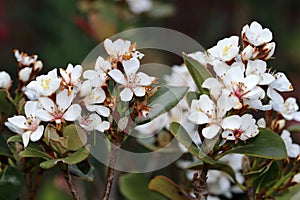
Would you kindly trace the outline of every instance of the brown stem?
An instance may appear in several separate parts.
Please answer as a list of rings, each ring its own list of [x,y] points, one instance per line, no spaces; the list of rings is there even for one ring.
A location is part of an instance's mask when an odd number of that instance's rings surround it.
[[[65,171],[65,176],[64,176],[68,186],[72,195],[74,200],[79,200],[79,195],[75,186],[73,182],[72,177],[68,169],[68,167]]]
[[[204,162],[201,172],[198,172],[194,173],[193,180],[192,179],[194,189],[194,193],[196,197],[197,200],[206,200],[208,195],[208,191],[207,180],[207,174],[209,169],[209,165],[205,163]]]
[[[114,168],[117,156],[118,151],[120,147],[120,145],[118,145],[112,144],[109,157],[109,163],[107,171],[106,179],[105,184],[103,196],[103,200],[109,200],[109,198],[113,183],[115,170]]]

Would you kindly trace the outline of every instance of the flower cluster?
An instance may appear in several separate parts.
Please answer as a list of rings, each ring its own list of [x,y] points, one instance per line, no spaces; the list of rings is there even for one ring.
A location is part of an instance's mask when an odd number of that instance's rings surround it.
[[[19,85],[20,89],[27,101],[24,107],[25,116],[21,114],[9,118],[5,125],[12,131],[22,135],[23,143],[26,148],[30,140],[34,142],[40,140],[43,136],[45,125],[54,124],[57,131],[62,131],[66,125],[77,122],[86,131],[97,131],[104,132],[113,126],[114,121],[119,121],[120,112],[117,115],[119,102],[134,102],[136,98],[142,98],[147,95],[147,91],[155,79],[142,72],[138,72],[140,65],[140,60],[144,55],[137,51],[135,43],[132,46],[130,41],[119,39],[113,42],[108,39],[104,41],[104,46],[109,56],[106,60],[100,56],[97,59],[93,70],[89,70],[83,71],[82,66],[69,64],[66,69],[59,68],[60,77],[56,68],[44,75],[36,76],[42,67],[42,62],[37,60],[37,56],[29,56],[16,50],[14,52],[19,65]],[[9,89],[11,82],[9,75],[5,72],[1,72],[1,78],[0,87]],[[144,104],[148,103],[142,100]],[[142,109],[137,112],[142,112]],[[131,111],[136,113],[137,111]]]
[[[233,140],[237,143],[240,140],[245,141],[259,134],[259,129],[255,117],[251,114],[250,110],[261,111],[275,111],[279,114],[276,119],[268,121],[266,126],[275,130],[274,124],[278,124],[279,119],[300,121],[298,107],[295,98],[290,97],[286,100],[281,96],[280,92],[285,92],[292,91],[293,87],[283,72],[275,72],[268,65],[266,61],[273,56],[275,48],[275,44],[272,40],[272,35],[271,31],[254,21],[249,25],[244,26],[241,33],[242,47],[239,44],[239,36],[233,36],[220,40],[217,45],[209,49],[205,52],[198,52],[188,55],[206,67],[212,68],[211,73],[215,76],[206,79],[203,83],[202,87],[208,89],[208,94],[202,94],[198,100],[193,100],[191,106],[189,120],[198,125],[202,125],[202,134],[204,138],[211,139],[221,136],[223,140]]]

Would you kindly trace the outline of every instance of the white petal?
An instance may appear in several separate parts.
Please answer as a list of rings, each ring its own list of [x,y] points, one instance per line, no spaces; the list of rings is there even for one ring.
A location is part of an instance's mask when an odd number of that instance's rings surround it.
[[[71,76],[72,81],[71,79],[72,83],[73,82],[78,80],[81,76],[82,72],[82,67],[80,65],[76,65],[72,71]]]
[[[217,135],[221,129],[222,128],[218,125],[216,124],[212,124],[206,127],[202,130],[202,133],[205,138],[210,139],[214,138],[216,135],[217,137]]]
[[[283,98],[277,91],[270,87],[267,89],[267,95],[272,99],[272,103],[277,104],[282,104],[284,103],[284,99]]]
[[[9,129],[10,130],[13,132],[17,133],[18,134],[22,134],[24,132],[23,129],[19,128],[11,123],[9,122],[5,122],[5,127],[6,125]]]
[[[134,90],[133,91],[136,96],[141,97],[145,96],[145,88],[143,87],[136,87],[132,89]]]
[[[111,40],[110,39],[106,39],[104,42],[104,47],[107,53],[112,56],[117,57],[115,46]]]
[[[213,116],[215,115],[215,107],[216,107],[213,101],[206,95],[201,95],[199,99],[199,106],[202,111],[208,115]]]
[[[92,89],[92,84],[90,80],[88,80],[84,81],[81,85],[80,90],[80,97],[83,97],[87,96],[91,93]]]
[[[8,117],[8,122],[9,122],[15,126],[17,126],[17,127],[22,129],[26,129],[29,127],[25,124],[27,124],[27,120],[24,116],[18,115],[20,116],[16,116],[9,118]]]
[[[70,95],[68,95],[68,89],[67,91],[66,89],[62,91],[57,94],[56,99],[56,103],[58,107],[59,110],[63,112],[71,105],[73,98],[73,93]]]
[[[131,100],[133,96],[133,92],[128,88],[124,88],[120,93],[121,100],[127,102],[125,101],[130,101]]]
[[[245,84],[246,90],[246,91],[250,91],[252,89],[257,85],[259,81],[259,77],[255,75],[251,75],[247,76],[242,82]]]
[[[40,139],[43,135],[44,130],[44,126],[42,125],[40,125],[35,131],[31,133],[30,138],[30,140],[34,142],[40,140]]]
[[[232,115],[232,116],[227,117],[224,119],[223,120],[221,125],[223,129],[228,129],[232,130],[240,128],[241,124],[241,120],[240,116],[236,115]]]
[[[54,119],[54,116],[53,116],[48,112],[45,110],[39,110],[36,112],[36,116],[43,121],[50,121]]]
[[[24,82],[27,82],[29,79],[32,72],[32,68],[30,67],[26,67],[22,69],[21,69],[19,73],[19,79]]]
[[[68,121],[74,121],[80,116],[82,108],[81,110],[81,108],[78,104],[74,104],[70,106],[67,111],[66,111],[62,117],[64,119]]]
[[[106,121],[101,122],[103,123],[98,124],[95,128],[97,130],[101,132],[105,132],[104,131],[109,129],[110,127],[110,123]]]
[[[210,120],[207,115],[202,112],[193,112],[188,116],[188,120],[189,120],[195,124],[205,124],[211,122],[211,118]]]
[[[235,140],[235,137],[232,130],[225,130],[222,134],[222,138],[226,139],[227,140]]]
[[[107,117],[110,115],[110,109],[104,106],[98,105],[97,105],[95,110],[98,114],[102,116]]]
[[[22,135],[22,138],[24,146],[25,147],[27,147],[29,143],[29,140],[31,131],[26,131],[28,132],[24,132]]]
[[[132,59],[123,62],[123,65],[126,76],[128,77],[132,75],[136,74],[136,73],[138,70],[140,66],[140,64],[139,60],[135,58],[130,58]]]
[[[109,77],[110,75],[112,79],[118,83],[123,85],[127,85],[127,81],[126,81],[125,77],[121,71],[117,69],[116,69],[109,71]]]
[[[92,80],[98,77],[97,72],[93,70],[86,70],[85,72],[84,70],[83,77],[85,79]]]
[[[153,78],[142,72],[138,72],[140,73],[137,73],[134,81],[136,85],[143,86],[148,86],[152,83],[153,79]]]
[[[53,113],[56,106],[52,100],[50,98],[46,97],[42,97],[38,99],[40,103],[42,108],[43,108],[50,113]]]
[[[30,101],[26,102],[26,103],[24,107],[24,109],[26,116],[27,117],[28,117],[32,115],[33,116],[35,116],[36,111],[40,109],[41,109],[38,102],[33,101]]]

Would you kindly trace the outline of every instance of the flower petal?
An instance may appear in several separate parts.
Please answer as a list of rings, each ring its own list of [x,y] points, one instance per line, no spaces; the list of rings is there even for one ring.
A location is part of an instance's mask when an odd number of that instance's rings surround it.
[[[44,108],[47,112],[52,113],[55,111],[56,110],[54,110],[56,106],[52,100],[50,98],[46,97],[42,97],[38,99],[40,103],[42,108]]]
[[[36,116],[43,121],[52,121],[54,118],[54,116],[53,116],[48,112],[45,110],[39,110],[36,112]]]
[[[131,59],[123,62],[123,64],[124,70],[127,77],[129,77],[135,74],[136,74],[136,73],[138,70],[140,66],[140,63],[138,59],[134,58]]]
[[[241,117],[237,115],[233,115],[228,117],[227,117],[224,119],[223,120],[221,124],[222,128],[224,129],[228,129],[232,130],[240,128],[241,124]]]
[[[121,100],[127,102],[125,101],[130,101],[131,100],[133,96],[133,92],[128,88],[124,88],[120,93]]]
[[[24,107],[24,109],[26,117],[28,117],[32,115],[33,116],[35,116],[37,110],[41,109],[38,102],[34,101],[27,101]]]
[[[125,77],[121,71],[117,69],[116,69],[109,71],[109,77],[110,75],[112,79],[118,83],[123,85],[127,85],[127,81],[126,81]]]
[[[66,109],[71,105],[73,98],[73,93],[69,95],[68,94],[68,90],[64,89],[66,90],[62,90],[64,91],[58,93],[56,97],[56,103],[58,107],[58,108],[61,112],[65,112]]]
[[[205,124],[211,122],[211,121],[205,113],[201,112],[192,112],[188,117],[188,121],[189,119],[192,123],[197,124]]]
[[[97,130],[101,132],[105,132],[104,131],[109,129],[110,127],[110,123],[107,121],[103,121],[103,122],[99,124],[94,128]]]
[[[134,81],[136,85],[143,86],[148,86],[152,83],[153,79],[153,78],[146,74],[142,72],[138,72],[140,73],[137,73]]]
[[[218,125],[216,124],[212,124],[206,127],[202,130],[203,137],[208,138],[206,139],[211,139],[215,137],[216,135],[217,137],[217,135],[221,129],[222,128]]]
[[[145,88],[143,87],[137,87],[133,88],[133,91],[136,96],[141,97],[145,95]]]
[[[20,115],[19,116],[15,116],[10,118],[8,118],[8,122],[9,122],[15,126],[17,126],[17,127],[22,129],[26,129],[29,127],[25,124],[27,124],[27,120],[24,116]]]
[[[24,132],[22,135],[22,138],[24,146],[25,147],[27,147],[29,143],[29,140],[31,131],[26,131],[28,132]]]
[[[40,125],[35,131],[31,133],[30,138],[31,141],[36,142],[36,141],[40,140],[43,135],[44,130],[44,126],[42,125]]]
[[[107,117],[110,115],[110,109],[104,106],[98,105],[97,106],[95,110],[98,114],[102,116]]]
[[[80,116],[82,108],[81,110],[81,108],[78,104],[74,104],[70,106],[67,111],[66,111],[62,117],[64,119],[68,121],[74,121]]]

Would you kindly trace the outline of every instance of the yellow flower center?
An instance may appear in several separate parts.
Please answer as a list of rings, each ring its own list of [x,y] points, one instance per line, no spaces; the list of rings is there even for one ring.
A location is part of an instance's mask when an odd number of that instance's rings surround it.
[[[49,89],[49,87],[51,79],[49,78],[45,79],[42,79],[41,82],[41,87],[44,89]]]
[[[223,51],[223,55],[225,56],[229,55],[228,54],[229,49],[233,46],[232,45],[228,45],[224,47]]]

